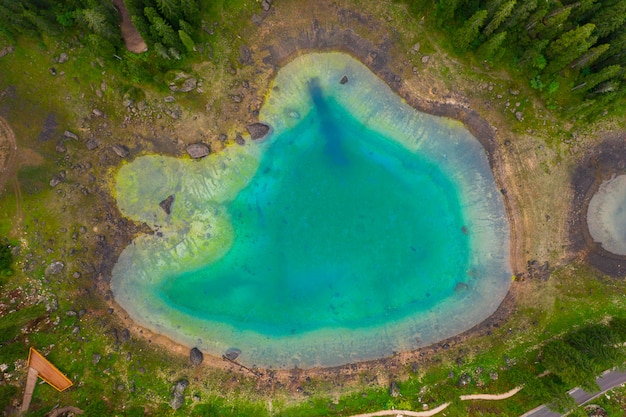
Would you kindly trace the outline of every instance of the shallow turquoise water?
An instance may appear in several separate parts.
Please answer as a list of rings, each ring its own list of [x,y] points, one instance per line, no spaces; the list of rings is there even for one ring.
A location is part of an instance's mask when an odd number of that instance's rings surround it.
[[[159,288],[161,296],[173,307],[199,317],[227,322],[236,328],[248,329],[269,335],[287,335],[333,326],[357,328],[375,325],[424,311],[453,293],[457,284],[466,280],[469,241],[462,231],[463,222],[457,188],[439,169],[436,163],[409,151],[391,140],[369,131],[333,100],[323,97],[319,87],[311,85],[315,108],[306,118],[277,137],[261,160],[258,171],[249,184],[226,207],[235,231],[234,245],[220,260],[198,270],[168,278]]]
[[[138,236],[124,249],[112,271],[111,286],[116,302],[138,323],[177,342],[219,355],[233,346],[243,351],[238,360],[247,365],[286,368],[336,365],[382,357],[436,342],[469,329],[494,313],[508,290],[511,274],[509,263],[509,229],[502,200],[481,144],[458,122],[417,112],[405,103],[361,63],[342,53],[321,53],[300,56],[279,71],[261,110],[260,119],[273,127],[264,141],[247,141],[244,146],[235,145],[200,160],[153,155],[142,156],[122,166],[116,176],[115,195],[121,213],[152,228],[155,233]],[[165,214],[158,204],[170,195],[176,196],[170,216]],[[343,75],[349,76],[348,84],[338,84]]]

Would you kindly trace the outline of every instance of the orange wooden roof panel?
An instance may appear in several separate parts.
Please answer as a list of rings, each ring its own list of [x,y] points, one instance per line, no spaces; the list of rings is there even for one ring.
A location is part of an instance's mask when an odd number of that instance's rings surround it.
[[[62,373],[40,353],[31,346],[29,354],[29,366],[37,371],[39,377],[59,391],[63,391],[73,385],[72,381]]]

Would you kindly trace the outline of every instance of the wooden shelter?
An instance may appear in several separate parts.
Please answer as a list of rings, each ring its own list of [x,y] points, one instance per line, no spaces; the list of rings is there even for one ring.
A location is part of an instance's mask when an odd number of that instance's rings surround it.
[[[60,392],[65,390],[73,385],[72,381],[62,373],[39,352],[31,346],[29,353],[28,365],[29,369],[28,376],[21,409],[21,413],[26,413],[30,405],[38,377],[39,377]]]

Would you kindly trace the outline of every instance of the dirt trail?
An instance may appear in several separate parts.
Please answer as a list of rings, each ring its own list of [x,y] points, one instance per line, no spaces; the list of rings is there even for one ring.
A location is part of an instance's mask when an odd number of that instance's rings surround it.
[[[395,416],[418,417],[429,417],[434,415],[442,411],[449,406],[449,403],[445,403],[434,409],[426,411],[419,412],[404,410],[385,410],[372,413],[361,414],[352,416],[350,417],[367,417],[390,416]]]
[[[2,191],[6,182],[10,179],[14,169],[17,152],[17,146],[14,134],[7,122],[0,116],[0,191]]]
[[[136,53],[141,53],[147,51],[147,45],[139,33],[134,26],[128,11],[125,6],[123,0],[112,0],[119,12],[121,21],[121,32],[125,42],[126,48],[130,51]]]
[[[14,231],[21,231],[23,215],[22,206],[22,198],[20,185],[17,176],[17,169],[16,162],[18,151],[15,135],[6,120],[0,117],[0,193],[2,193],[6,184],[10,179],[16,200],[16,213],[14,227]]]
[[[450,403],[445,403],[431,410],[418,412],[405,410],[382,410],[377,412],[360,414],[351,416],[352,417],[367,417],[390,416],[422,417],[427,417],[434,416],[448,407]],[[461,401],[472,400],[500,400],[509,398],[518,393],[523,387],[519,386],[505,393],[499,394],[484,394],[462,395],[459,397]]]
[[[506,399],[511,397],[520,391],[523,387],[519,386],[505,393],[499,394],[484,394],[462,395],[460,397],[461,400],[499,400]]]

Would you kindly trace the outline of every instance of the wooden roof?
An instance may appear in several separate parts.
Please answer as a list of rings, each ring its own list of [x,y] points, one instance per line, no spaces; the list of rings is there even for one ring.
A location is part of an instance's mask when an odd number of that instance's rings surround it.
[[[39,377],[59,391],[63,391],[73,385],[72,381],[62,373],[40,353],[31,346],[29,354],[29,366],[37,371]]]

